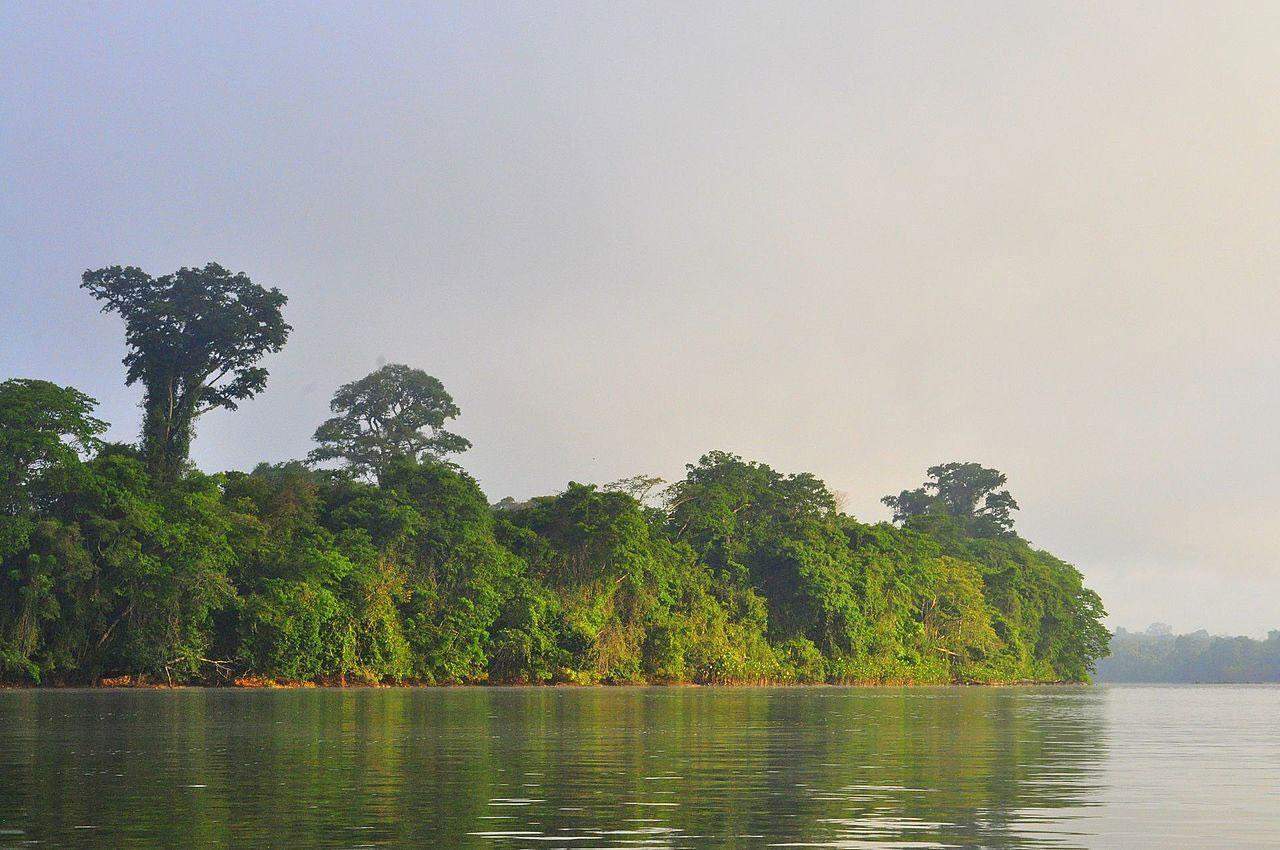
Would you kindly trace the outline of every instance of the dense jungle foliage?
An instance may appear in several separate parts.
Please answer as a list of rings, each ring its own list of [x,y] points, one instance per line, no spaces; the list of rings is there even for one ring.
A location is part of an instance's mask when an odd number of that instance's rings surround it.
[[[866,524],[842,512],[825,484],[809,473],[787,474],[719,450],[703,456],[674,484],[643,476],[603,486],[570,482],[561,494],[493,504],[454,460],[471,443],[444,428],[459,410],[439,381],[417,369],[392,364],[338,389],[308,459],[210,476],[194,468],[187,457],[197,418],[210,408],[234,408],[266,387],[260,358],[285,344],[284,296],[211,264],[154,279],[134,267],[85,272],[83,287],[126,319],[127,381],[144,386],[142,437],[137,445],[103,444],[94,400],[77,390],[30,378],[0,382],[0,681],[73,684],[120,676],[155,682],[308,681],[337,683],[922,682],[1081,681],[1108,650],[1102,605],[1075,568],[1016,536],[1003,474],[970,462],[934,466],[925,485],[886,499],[895,523]]]

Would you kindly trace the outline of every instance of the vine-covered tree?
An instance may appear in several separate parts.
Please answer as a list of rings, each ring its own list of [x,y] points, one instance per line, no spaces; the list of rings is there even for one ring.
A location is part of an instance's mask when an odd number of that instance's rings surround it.
[[[997,470],[972,462],[963,463],[953,462],[930,467],[927,471],[928,479],[920,488],[902,491],[898,496],[886,496],[881,501],[894,510],[894,522],[907,522],[917,517],[944,516],[959,520],[969,533],[981,536],[996,536],[1013,533],[1012,511],[1018,510],[1017,503],[1009,492],[1003,488],[1008,478]]]
[[[199,268],[185,268],[155,279],[138,268],[116,266],[84,272],[81,286],[105,303],[102,311],[119,313],[125,321],[128,353],[125,359],[128,386],[140,381],[144,388],[142,446],[149,472],[162,483],[175,480],[187,461],[196,418],[215,408],[233,409],[265,388],[268,372],[255,364],[266,354],[281,350],[291,329],[281,317],[287,298],[276,289],[266,289],[252,282],[245,273],[232,273],[214,262]]]
[[[364,378],[344,385],[337,390],[329,406],[335,416],[322,423],[312,438],[320,445],[308,455],[312,464],[339,459],[354,476],[367,478],[380,476],[397,457],[418,460],[439,460],[450,454],[467,450],[472,445],[468,440],[445,429],[445,422],[460,415],[460,410],[439,380],[421,370],[398,364],[387,364]]]

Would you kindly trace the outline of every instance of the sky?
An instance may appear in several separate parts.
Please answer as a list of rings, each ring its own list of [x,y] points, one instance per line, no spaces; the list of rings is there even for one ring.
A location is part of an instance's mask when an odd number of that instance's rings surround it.
[[[0,17],[0,377],[36,377],[76,386],[98,399],[114,439],[137,436],[139,391],[123,387],[123,325],[77,287],[84,269],[128,263],[156,275],[213,260],[287,293],[292,336],[257,400],[201,419],[192,457],[208,471],[303,457],[335,387],[394,361],[440,377],[464,412],[453,428],[475,444],[460,460],[496,502],[644,472],[675,478],[705,451],[719,449],[823,478],[862,520],[888,519],[879,497],[919,484],[931,464],[975,460],[1007,472],[1023,536],[1078,565],[1111,612],[1110,625],[1262,635],[1280,625],[1280,286],[1280,7],[1265,3],[782,3],[273,4],[3,3]]]

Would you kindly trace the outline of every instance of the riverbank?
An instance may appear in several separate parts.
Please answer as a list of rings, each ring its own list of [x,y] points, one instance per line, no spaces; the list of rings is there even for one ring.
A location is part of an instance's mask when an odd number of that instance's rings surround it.
[[[870,688],[897,687],[915,688],[942,687],[1030,687],[1087,685],[1091,682],[1051,680],[933,681],[897,679],[820,682],[773,681],[684,682],[680,681],[594,682],[590,683],[566,682],[539,683],[478,681],[450,683],[434,683],[407,681],[377,682],[353,680],[279,680],[254,676],[245,676],[222,682],[168,682],[147,677],[118,676],[103,678],[91,683],[60,682],[56,683],[0,683],[0,690],[56,690],[79,689],[136,690],[222,689],[229,690],[382,689],[413,689],[436,690],[458,688],[580,689],[585,688],[692,688],[707,689],[730,688]]]

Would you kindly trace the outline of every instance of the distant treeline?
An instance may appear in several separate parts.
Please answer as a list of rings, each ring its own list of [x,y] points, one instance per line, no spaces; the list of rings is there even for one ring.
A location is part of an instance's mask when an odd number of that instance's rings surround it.
[[[1175,635],[1164,624],[1154,624],[1142,633],[1118,629],[1111,640],[1111,656],[1098,663],[1097,680],[1113,682],[1224,683],[1263,683],[1280,682],[1280,631],[1270,631],[1265,641],[1239,636],[1232,637],[1211,635],[1203,630],[1188,634]]]
[[[153,279],[135,267],[85,272],[82,286],[125,320],[127,383],[142,385],[144,418],[138,445],[103,444],[94,400],[77,390],[30,378],[0,382],[0,681],[82,684],[115,677],[154,682],[310,681],[343,683],[908,682],[1080,681],[1108,649],[1101,602],[1071,565],[1029,545],[1013,531],[1014,502],[1001,473],[972,462],[933,466],[924,485],[885,499],[895,523],[864,524],[841,511],[832,492],[811,473],[785,474],[725,452],[708,452],[672,484],[644,475],[602,486],[572,483],[560,494],[491,505],[474,480],[449,458],[471,445],[445,427],[460,412],[441,382],[417,369],[392,364],[338,389],[306,460],[213,475],[200,472],[187,460],[195,422],[208,409],[234,409],[266,386],[260,358],[285,344],[284,296],[213,264]]]

